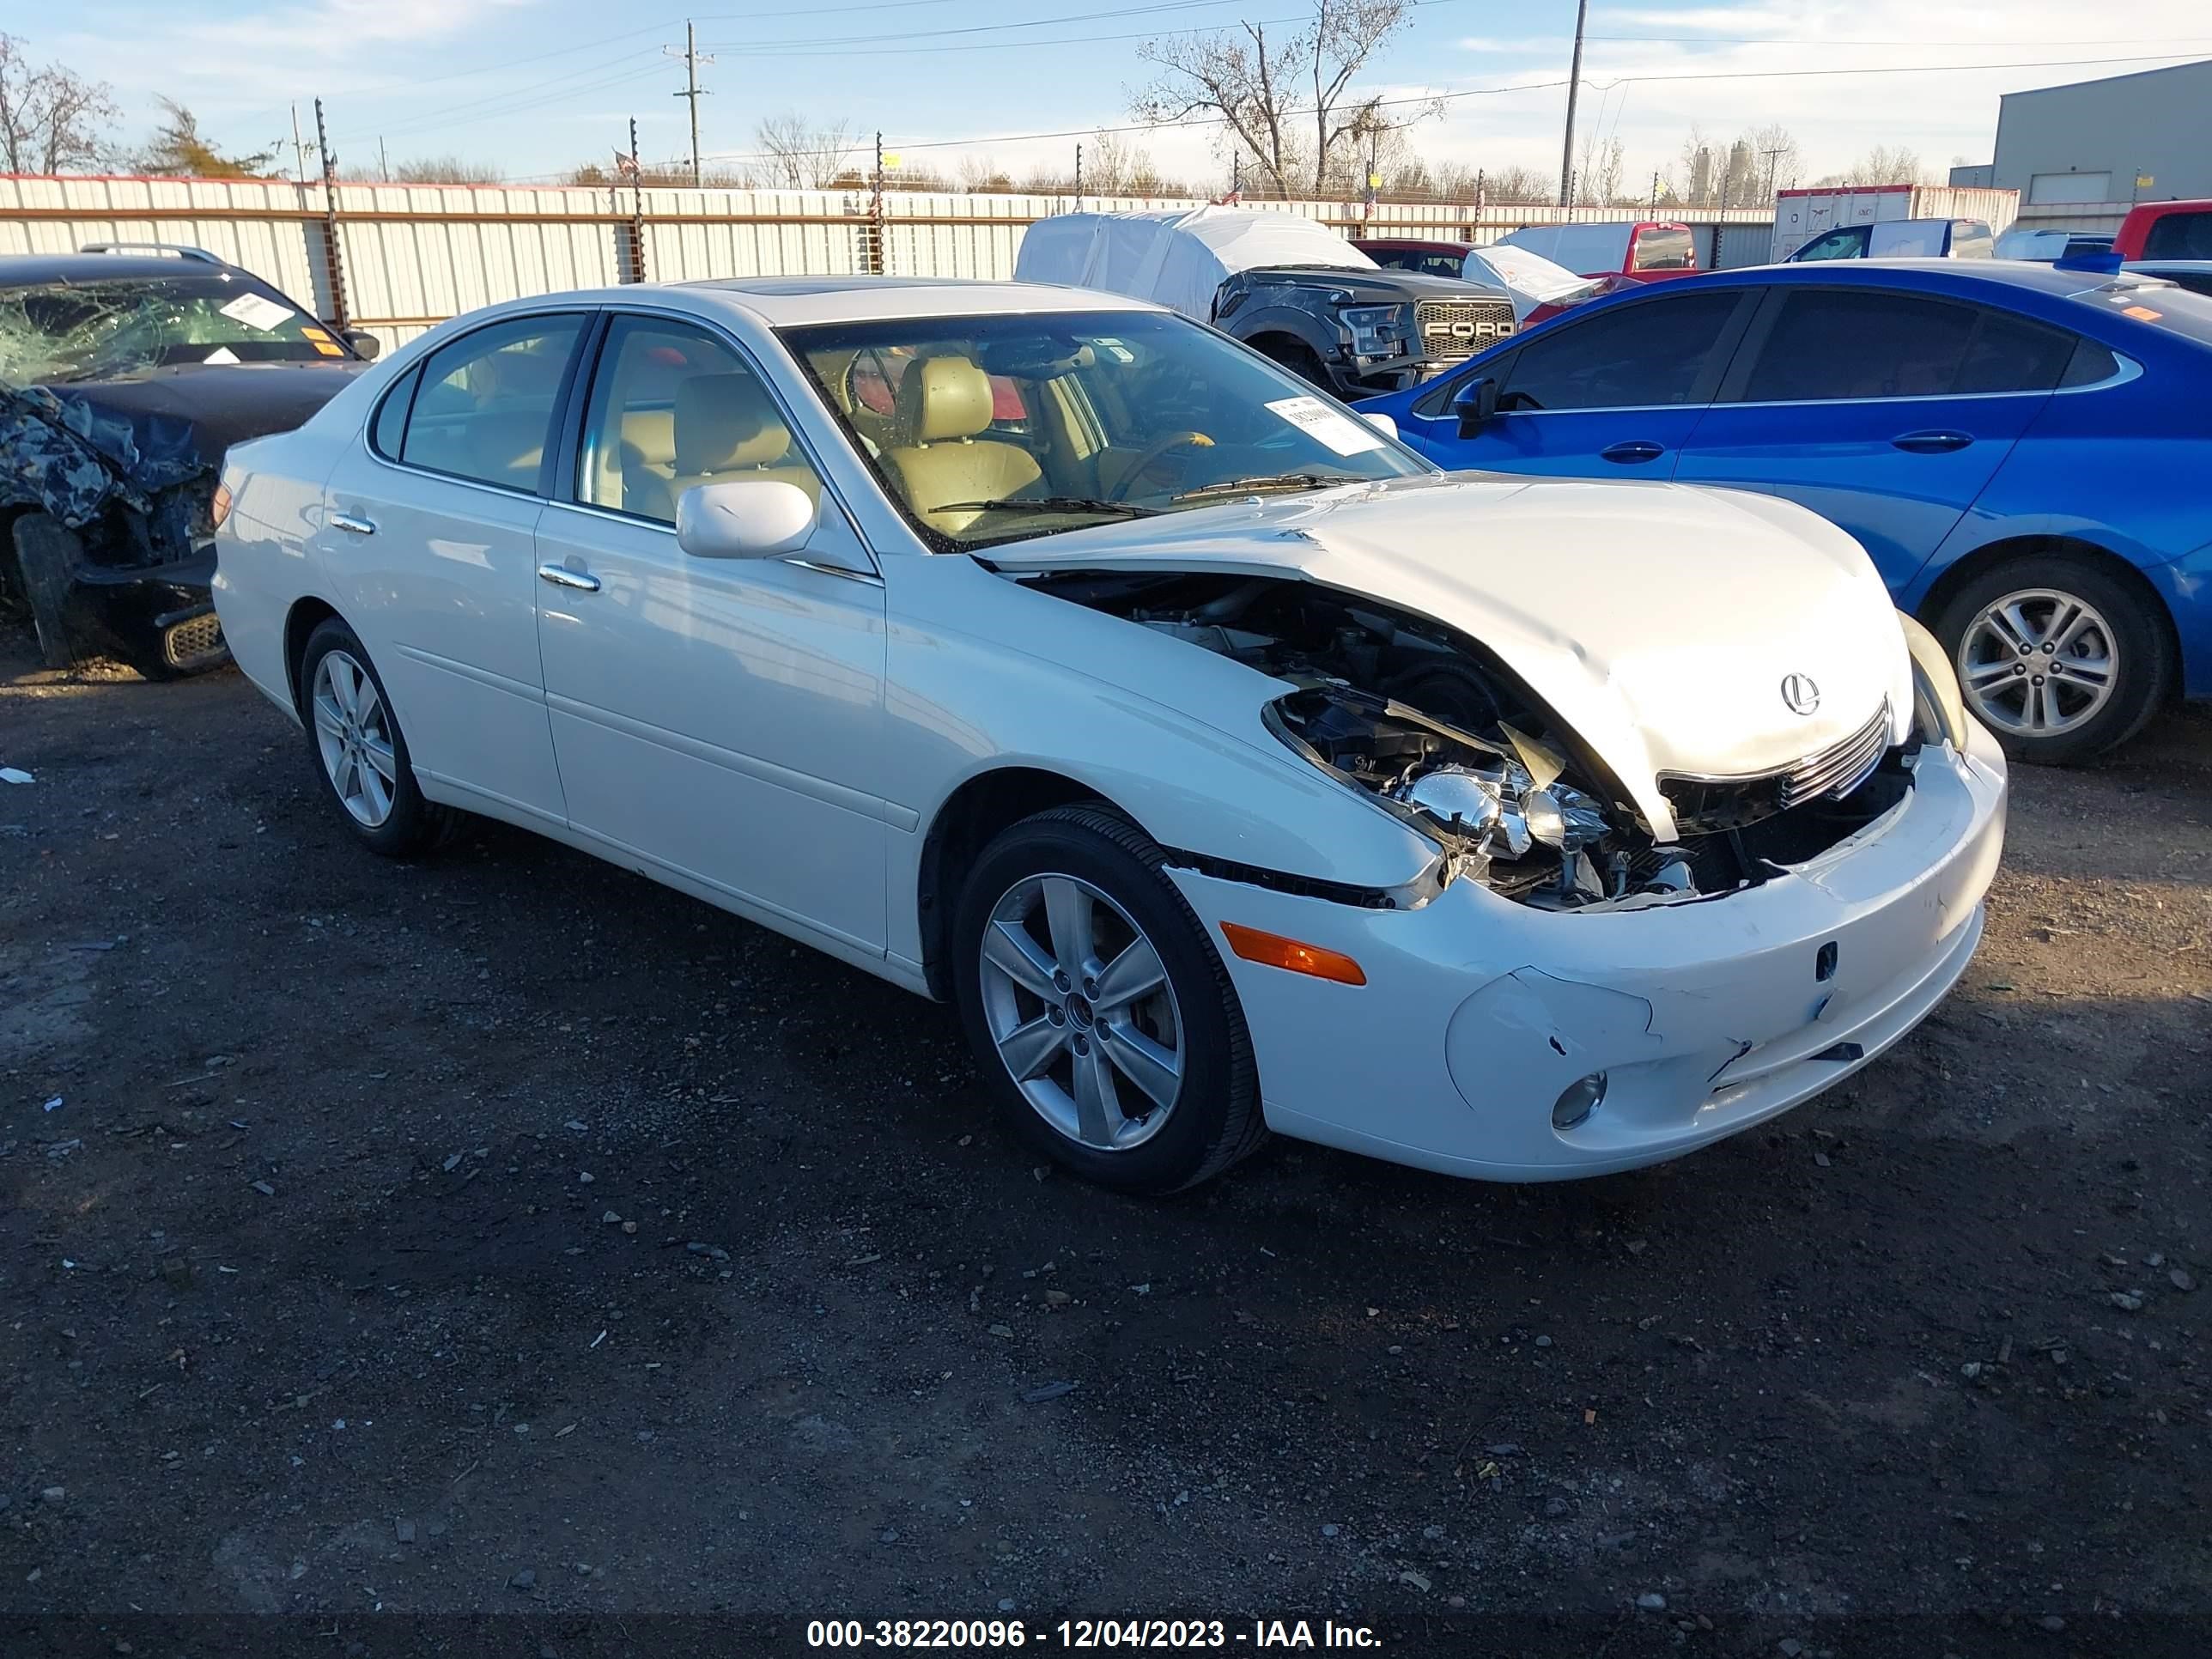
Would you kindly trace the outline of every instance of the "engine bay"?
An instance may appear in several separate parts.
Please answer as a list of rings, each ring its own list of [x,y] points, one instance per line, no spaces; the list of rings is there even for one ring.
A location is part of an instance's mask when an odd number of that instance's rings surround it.
[[[1474,878],[1508,898],[1544,908],[1632,908],[1712,898],[1758,884],[1826,851],[1888,812],[1909,794],[1918,741],[1893,749],[1840,793],[1784,807],[1769,779],[1733,784],[1735,810],[1710,814],[1691,832],[1662,844],[1613,773],[1481,644],[1438,623],[1378,602],[1297,580],[1217,574],[1077,572],[1026,576],[1023,584],[1182,640],[1297,688],[1267,705],[1263,718],[1285,744],[1414,826],[1444,850],[1440,883]]]

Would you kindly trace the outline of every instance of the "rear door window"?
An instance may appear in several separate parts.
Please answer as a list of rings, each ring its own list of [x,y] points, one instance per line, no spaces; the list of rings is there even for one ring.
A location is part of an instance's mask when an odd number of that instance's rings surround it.
[[[2067,332],[1982,307],[1875,289],[1803,289],[1788,292],[1736,397],[1749,403],[1844,401],[2046,391],[2055,386],[2073,356],[2077,339]]]
[[[1692,401],[1718,377],[1715,350],[1748,290],[1729,286],[1619,305],[1534,337],[1520,349],[1500,388],[1499,408],[1509,410],[1559,410],[1674,405]]]
[[[580,313],[512,319],[473,331],[439,349],[426,360],[406,422],[398,459],[406,465],[507,489],[535,492],[568,364],[585,320]]]

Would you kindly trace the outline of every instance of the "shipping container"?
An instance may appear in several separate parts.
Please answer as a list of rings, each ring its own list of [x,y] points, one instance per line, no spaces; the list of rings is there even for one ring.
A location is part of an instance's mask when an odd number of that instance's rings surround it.
[[[1778,191],[1770,258],[1774,263],[1786,260],[1813,238],[1838,227],[1898,220],[1964,219],[1986,222],[1993,234],[2003,233],[2019,215],[2019,192],[2012,189],[1898,185],[1789,189]]]

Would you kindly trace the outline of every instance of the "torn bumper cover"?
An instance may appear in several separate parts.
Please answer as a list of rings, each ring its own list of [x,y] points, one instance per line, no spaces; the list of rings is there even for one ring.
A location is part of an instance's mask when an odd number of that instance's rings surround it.
[[[127,420],[82,398],[41,386],[0,387],[0,506],[12,515],[11,546],[0,550],[0,586],[32,613],[47,664],[66,667],[86,654],[114,653],[150,677],[163,678],[216,665],[228,659],[210,596],[214,558],[208,520],[212,470],[197,448],[191,423],[173,416],[145,413]]]
[[[1982,902],[2001,852],[2007,784],[2002,752],[1977,726],[1967,754],[1930,744],[1917,758],[1915,786],[1893,810],[1839,844],[1753,888],[1647,908],[1550,912],[1510,902],[1473,881],[1456,881],[1418,910],[1360,909],[1176,868],[1171,876],[1210,930],[1228,920],[1352,956],[1369,981],[1357,990],[1224,956],[1267,1066],[1259,1079],[1268,1122],[1285,1133],[1421,1167],[1474,1177],[1522,1182],[1601,1175],[1673,1158],[1766,1120],[1843,1079],[1918,1024],[1963,973],[1982,933]],[[1346,998],[1364,999],[1365,1016],[1346,1024]]]

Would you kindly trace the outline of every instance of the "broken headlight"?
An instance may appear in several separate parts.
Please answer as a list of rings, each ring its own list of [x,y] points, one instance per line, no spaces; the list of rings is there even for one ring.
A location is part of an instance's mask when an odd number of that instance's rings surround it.
[[[1446,765],[1421,773],[1392,792],[1393,798],[1417,808],[1455,832],[1471,840],[1484,856],[1502,861],[1522,858],[1536,844],[1553,848],[1567,860],[1604,838],[1609,829],[1602,809],[1591,797],[1557,781],[1538,787],[1528,769],[1515,760],[1501,760],[1492,767]]]
[[[1956,672],[1948,654],[1932,633],[1910,615],[1899,611],[1899,623],[1911,659],[1916,731],[1925,742],[1946,742],[1962,752],[1966,745],[1967,719]]]

